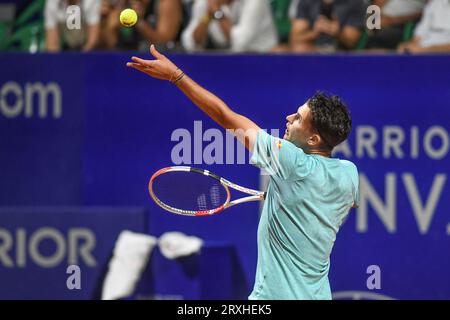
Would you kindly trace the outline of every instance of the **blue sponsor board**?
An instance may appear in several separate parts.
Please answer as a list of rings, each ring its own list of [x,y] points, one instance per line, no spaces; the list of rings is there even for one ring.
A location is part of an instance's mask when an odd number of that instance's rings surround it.
[[[101,297],[102,282],[117,238],[121,231],[125,229],[141,233],[146,232],[147,218],[148,214],[146,208],[76,207],[38,207],[34,208],[18,207],[0,207],[1,222],[0,229],[0,277],[1,281],[0,298],[5,299],[92,299]],[[77,266],[77,270],[68,267]]]
[[[263,128],[283,134],[286,116],[292,113],[318,89],[338,94],[344,98],[352,110],[354,128],[348,141],[337,148],[335,156],[353,161],[361,172],[361,206],[353,212],[338,234],[331,262],[330,281],[336,298],[367,297],[390,297],[400,299],[450,299],[450,254],[447,249],[450,243],[449,191],[450,57],[446,56],[264,56],[174,55],[173,60],[196,80],[219,96],[234,109],[249,117]],[[257,189],[260,182],[259,170],[248,165],[248,157],[211,121],[169,83],[156,81],[125,67],[128,54],[54,55],[13,55],[0,55],[0,204],[9,205],[145,206],[149,208],[148,233],[157,236],[167,231],[181,231],[211,241],[221,241],[234,244],[245,272],[246,283],[252,284],[256,265],[256,234],[259,207],[257,203],[240,205],[213,217],[201,219],[175,216],[163,211],[150,200],[147,190],[148,180],[152,173],[164,166],[183,164],[206,168],[242,185]],[[17,60],[25,61],[26,66],[15,64]]]

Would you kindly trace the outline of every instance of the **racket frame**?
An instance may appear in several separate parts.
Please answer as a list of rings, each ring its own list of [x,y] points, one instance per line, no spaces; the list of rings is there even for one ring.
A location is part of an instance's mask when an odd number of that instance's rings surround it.
[[[172,166],[170,167],[162,168],[153,174],[149,181],[148,186],[149,193],[151,197],[155,202],[158,205],[165,210],[176,214],[188,216],[203,216],[216,214],[232,206],[246,202],[265,200],[266,192],[256,190],[240,186],[225,179],[207,170],[195,168],[187,166]],[[186,210],[173,207],[161,201],[155,194],[153,190],[153,181],[159,176],[168,172],[190,172],[207,176],[216,180],[223,186],[226,191],[227,197],[225,202],[221,205],[214,209],[206,210]],[[243,193],[251,194],[249,196],[233,200],[231,200],[231,195],[230,188],[234,189]]]

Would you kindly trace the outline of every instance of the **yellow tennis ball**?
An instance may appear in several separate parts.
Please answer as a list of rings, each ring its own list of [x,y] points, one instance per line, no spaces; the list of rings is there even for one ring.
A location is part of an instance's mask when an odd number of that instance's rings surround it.
[[[132,9],[128,9],[130,8],[123,10],[120,15],[120,21],[123,26],[127,27],[131,27],[136,24],[136,23],[138,19],[137,13]]]

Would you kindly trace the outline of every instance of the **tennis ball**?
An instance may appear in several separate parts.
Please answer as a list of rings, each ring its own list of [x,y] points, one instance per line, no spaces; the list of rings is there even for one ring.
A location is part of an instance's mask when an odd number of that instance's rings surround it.
[[[128,9],[130,8],[123,10],[120,15],[120,21],[123,26],[127,27],[131,27],[136,24],[136,23],[138,19],[137,13],[132,9]]]

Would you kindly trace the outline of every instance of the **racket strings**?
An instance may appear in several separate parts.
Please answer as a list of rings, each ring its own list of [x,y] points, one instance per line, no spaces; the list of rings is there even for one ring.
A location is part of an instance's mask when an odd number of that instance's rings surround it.
[[[227,189],[218,181],[211,177],[196,173],[173,171],[175,172],[166,172],[156,177],[153,182],[153,190],[156,197],[165,204],[173,208],[192,211],[203,211],[215,209],[223,204],[227,201]]]
[[[218,185],[215,185],[211,187],[210,192],[210,198],[213,205],[213,206],[217,206],[216,207],[221,205],[221,200],[220,189]]]
[[[197,203],[199,211],[200,210],[207,210],[207,201],[206,196],[205,194],[201,194],[197,199]]]

